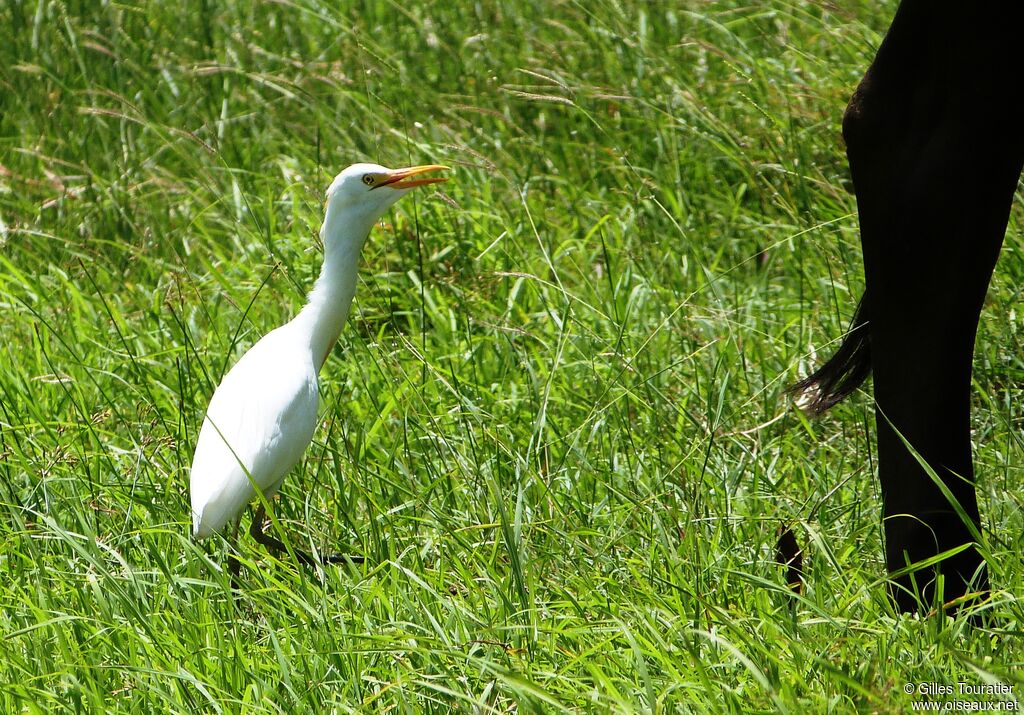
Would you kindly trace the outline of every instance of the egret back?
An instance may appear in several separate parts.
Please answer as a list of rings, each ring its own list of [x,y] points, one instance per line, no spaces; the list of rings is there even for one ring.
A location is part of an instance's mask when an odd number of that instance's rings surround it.
[[[204,538],[219,531],[238,516],[255,496],[254,483],[268,498],[275,493],[286,475],[298,461],[311,440],[316,426],[318,403],[317,372],[307,346],[285,325],[268,334],[251,348],[226,375],[211,400],[200,433],[191,469],[190,482],[194,537]]]

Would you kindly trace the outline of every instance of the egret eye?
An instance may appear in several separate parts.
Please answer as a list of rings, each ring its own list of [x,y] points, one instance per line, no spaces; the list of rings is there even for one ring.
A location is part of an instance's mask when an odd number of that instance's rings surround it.
[[[362,177],[362,182],[368,186],[374,186],[375,180],[372,174],[364,174]]]

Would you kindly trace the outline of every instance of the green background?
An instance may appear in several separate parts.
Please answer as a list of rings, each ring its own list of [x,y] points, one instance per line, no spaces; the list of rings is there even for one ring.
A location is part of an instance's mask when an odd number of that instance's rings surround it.
[[[905,682],[1020,684],[1022,412],[1020,197],[979,330],[972,425],[993,580],[992,625],[973,629],[962,619],[896,617],[884,594],[870,390],[811,423],[795,410],[783,389],[827,356],[846,327],[863,284],[857,223],[839,128],[844,107],[894,12],[894,2],[421,2],[6,2],[0,9],[0,251],[0,711],[153,712],[905,712]],[[363,159],[394,166],[432,162],[453,166],[450,183],[416,191],[389,213],[367,242],[353,314],[322,374],[322,427],[274,506],[284,534],[298,547],[365,553],[370,565],[310,572],[241,539],[241,591],[231,593],[223,541],[190,542],[187,469],[205,406],[220,377],[245,348],[298,310],[319,269],[323,191],[340,168]],[[794,596],[773,559],[779,525],[788,523],[805,549],[806,591]]]

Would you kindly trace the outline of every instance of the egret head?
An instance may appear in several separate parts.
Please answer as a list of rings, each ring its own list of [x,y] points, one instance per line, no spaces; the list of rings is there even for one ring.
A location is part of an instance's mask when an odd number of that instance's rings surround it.
[[[345,223],[366,223],[366,231],[376,222],[391,205],[413,188],[418,186],[447,181],[445,177],[430,177],[412,178],[428,172],[448,169],[440,165],[425,165],[394,169],[371,163],[360,163],[349,166],[336,176],[327,191],[327,211],[345,215]]]

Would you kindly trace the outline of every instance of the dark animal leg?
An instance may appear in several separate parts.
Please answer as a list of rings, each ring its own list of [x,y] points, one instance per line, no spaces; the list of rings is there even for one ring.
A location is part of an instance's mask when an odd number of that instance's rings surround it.
[[[971,532],[980,528],[970,444],[970,392],[973,348],[980,311],[1007,225],[1010,206],[1024,159],[1024,109],[1017,85],[1019,42],[1024,6],[1016,3],[966,4],[935,0],[904,0],[876,57],[849,104],[843,126],[860,219],[867,289],[857,315],[867,319],[867,335],[852,332],[822,378],[809,378],[824,391],[824,409],[849,392],[844,386],[865,378],[867,358],[874,374],[879,471],[883,499],[887,566],[892,571],[975,541]],[[913,610],[934,600],[937,571],[946,576],[942,597],[947,602],[989,587],[981,555],[973,546],[931,568],[895,578],[891,592],[900,610]],[[899,435],[931,466],[966,514],[966,524]]]
[[[288,550],[284,543],[265,532],[263,526],[266,517],[264,505],[260,503],[257,507],[251,523],[250,534],[254,539],[270,551],[287,554]],[[293,547],[292,551],[297,559],[305,565],[348,563],[361,564],[365,561],[364,557],[339,554],[326,555],[319,560],[308,553]]]
[[[780,525],[777,531],[778,536],[775,561],[786,569],[786,583],[793,592],[798,594],[802,593],[804,580],[803,559],[803,553],[791,528],[785,525]]]
[[[240,571],[240,562],[236,553],[238,541],[238,534],[240,523],[240,517],[234,523],[228,545],[228,571],[233,589],[239,587],[237,582]]]

